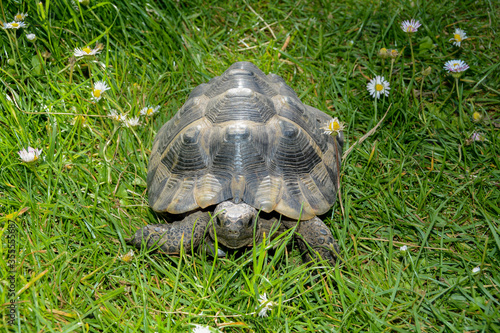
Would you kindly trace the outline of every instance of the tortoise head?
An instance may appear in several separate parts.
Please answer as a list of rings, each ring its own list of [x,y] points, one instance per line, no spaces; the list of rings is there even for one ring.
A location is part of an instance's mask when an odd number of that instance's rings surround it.
[[[225,201],[217,205],[214,211],[214,218],[213,218],[217,240],[223,245],[229,248],[234,249],[243,247],[253,245],[254,227],[255,223],[257,223],[256,235],[258,235],[260,230],[257,218],[257,210],[248,204],[242,203],[237,204],[227,201]],[[212,239],[214,239],[214,228],[209,228]]]

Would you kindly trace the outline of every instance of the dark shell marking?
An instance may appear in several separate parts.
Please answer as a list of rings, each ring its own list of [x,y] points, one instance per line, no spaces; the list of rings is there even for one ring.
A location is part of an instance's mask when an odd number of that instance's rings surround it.
[[[290,218],[307,220],[328,211],[335,201],[342,148],[342,136],[334,137],[324,134],[321,128],[332,118],[318,110],[303,104],[292,89],[278,76],[273,74],[266,75],[251,63],[242,62],[234,64],[220,76],[195,88],[184,105],[175,116],[160,129],[154,141],[147,177],[149,202],[154,211],[179,214],[214,205],[224,201],[243,202],[266,212],[276,211]]]

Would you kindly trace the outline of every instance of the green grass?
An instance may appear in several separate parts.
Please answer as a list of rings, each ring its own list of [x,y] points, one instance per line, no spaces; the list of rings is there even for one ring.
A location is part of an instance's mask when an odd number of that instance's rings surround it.
[[[77,11],[70,0],[48,1],[44,3],[2,0],[0,20],[10,22],[17,12],[29,12],[24,30],[0,30],[0,223],[2,238],[0,298],[1,324],[8,332],[189,332],[199,323],[224,332],[500,332],[500,157],[499,4],[494,1],[298,1],[270,2],[168,1],[94,1]],[[136,251],[131,263],[118,258],[132,249],[123,241],[139,227],[157,220],[147,205],[145,181],[148,158],[156,131],[182,106],[192,88],[220,74],[235,61],[251,61],[264,71],[281,75],[303,101],[345,122],[346,149],[374,127],[389,108],[386,118],[371,136],[356,146],[342,162],[342,197],[325,220],[340,244],[343,265],[335,269],[321,262],[306,267],[293,247],[292,233],[247,252],[213,260],[201,254],[172,256]],[[16,326],[8,326],[8,227],[17,224],[16,263]],[[135,117],[148,104],[161,106],[160,112],[132,129],[121,127],[105,116],[113,109]],[[375,102],[365,89],[369,79],[377,75],[391,76],[390,95]],[[470,67],[459,80],[460,103],[454,79],[442,69],[445,61],[462,58]],[[413,76],[408,36],[398,27],[402,20],[417,18],[423,25],[412,38],[416,72]],[[72,61],[73,49],[99,43],[104,47],[94,62]],[[39,161],[31,166],[21,162],[17,152],[28,146],[44,149]],[[111,88],[98,103],[91,102],[91,84],[103,79]],[[265,293],[277,305],[264,317],[258,317],[259,295]],[[390,75],[390,59],[383,61],[376,55],[381,46],[400,50]],[[449,42],[455,27],[463,28],[469,37],[459,49]],[[483,134],[485,142],[470,142],[474,130]],[[430,66],[433,71],[423,80],[421,70]],[[36,33],[35,44],[26,39],[26,33]],[[482,116],[480,122],[471,121],[475,110]]]

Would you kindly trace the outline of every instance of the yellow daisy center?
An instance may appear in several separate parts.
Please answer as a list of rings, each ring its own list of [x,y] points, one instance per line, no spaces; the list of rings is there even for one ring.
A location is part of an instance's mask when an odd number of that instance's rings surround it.
[[[82,49],[85,53],[90,54],[92,50],[88,47],[85,47]]]
[[[15,20],[22,20],[23,18],[24,17],[20,14],[19,14],[15,16]]]
[[[330,123],[330,130],[334,131],[338,131],[340,129],[340,125],[338,121],[332,121],[334,122]]]
[[[408,25],[407,28],[407,32],[412,32],[414,28],[413,27],[412,25]]]
[[[148,108],[147,111],[147,115],[149,115],[153,113],[153,109],[152,108]]]
[[[34,155],[33,161],[34,161],[38,160],[38,156],[36,155]]]
[[[99,98],[101,95],[101,90],[99,89],[94,89],[93,92],[94,97]]]
[[[454,34],[454,38],[457,42],[461,42],[462,40],[461,35],[459,34]]]
[[[18,27],[19,25],[20,24],[13,22],[15,23],[11,23],[12,26],[14,27]]]
[[[379,92],[380,91],[382,91],[384,87],[382,86],[384,85],[378,84],[375,85],[375,90]]]

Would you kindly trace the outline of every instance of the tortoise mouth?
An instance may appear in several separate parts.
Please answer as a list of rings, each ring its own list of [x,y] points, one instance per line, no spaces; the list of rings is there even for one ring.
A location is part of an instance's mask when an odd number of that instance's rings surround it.
[[[223,236],[217,235],[217,239],[219,243],[220,243],[224,246],[231,249],[236,249],[253,245],[253,235],[251,236],[245,236],[240,234],[236,235],[227,235],[227,234]]]
[[[210,233],[213,240],[215,240],[215,235],[216,235],[218,242],[229,249],[236,249],[248,246],[253,245],[254,233],[254,229],[255,227],[257,232],[260,228],[256,215],[257,211],[252,207],[245,203],[240,203],[236,204],[229,201],[218,204],[214,211],[213,228],[210,229]]]

